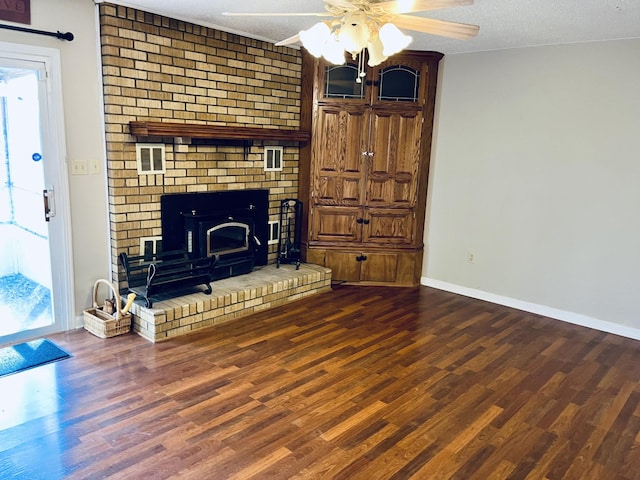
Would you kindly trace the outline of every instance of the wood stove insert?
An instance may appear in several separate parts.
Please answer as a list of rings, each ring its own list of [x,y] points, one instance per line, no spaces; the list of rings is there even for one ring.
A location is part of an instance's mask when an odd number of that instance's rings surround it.
[[[170,194],[161,196],[162,250],[183,250],[190,259],[204,258],[214,256],[218,258],[213,270],[211,281],[251,272],[255,266],[267,265],[268,249],[268,213],[269,191],[264,189],[176,194]]]

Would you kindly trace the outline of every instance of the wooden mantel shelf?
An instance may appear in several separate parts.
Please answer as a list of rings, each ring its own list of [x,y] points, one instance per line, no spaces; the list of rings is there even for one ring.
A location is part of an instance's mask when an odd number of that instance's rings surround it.
[[[310,133],[305,131],[236,126],[221,126],[200,124],[139,121],[131,121],[129,125],[131,134],[135,136],[156,137],[176,137],[225,140],[272,140],[306,142],[310,140]]]

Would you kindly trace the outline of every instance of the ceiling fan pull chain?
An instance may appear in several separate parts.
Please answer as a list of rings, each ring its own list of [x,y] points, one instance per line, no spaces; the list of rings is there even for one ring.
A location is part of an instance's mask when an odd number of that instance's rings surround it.
[[[366,77],[366,74],[364,62],[364,49],[359,53],[358,58],[358,75],[356,78],[355,82],[359,84],[362,83],[362,78]]]

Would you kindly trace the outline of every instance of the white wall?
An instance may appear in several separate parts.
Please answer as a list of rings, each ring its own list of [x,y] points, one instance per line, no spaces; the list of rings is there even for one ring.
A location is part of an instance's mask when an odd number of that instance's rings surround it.
[[[70,42],[51,37],[0,29],[0,41],[42,46],[59,49],[61,56],[67,160],[69,166],[76,160],[98,160],[100,164],[100,174],[71,175],[69,179],[75,288],[75,304],[76,326],[82,325],[82,310],[90,306],[93,283],[98,278],[109,278],[110,272],[106,182],[103,135],[104,130],[101,110],[102,100],[100,85],[99,52],[97,45],[97,26],[94,3],[90,0],[31,0],[31,25],[16,25],[34,29],[50,31],[72,32],[76,38]]]
[[[636,337],[640,336],[640,39],[519,49],[448,56],[442,61],[425,236],[426,251],[422,283],[522,308]],[[469,251],[474,254],[474,264],[468,261]]]

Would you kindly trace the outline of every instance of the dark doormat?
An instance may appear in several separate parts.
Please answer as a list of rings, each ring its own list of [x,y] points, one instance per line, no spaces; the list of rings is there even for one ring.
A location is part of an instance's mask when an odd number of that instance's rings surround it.
[[[7,375],[70,357],[72,356],[54,343],[47,339],[36,340],[7,347],[0,349],[0,376]]]

